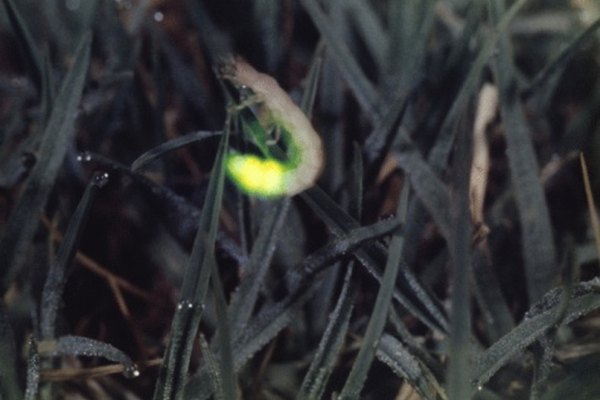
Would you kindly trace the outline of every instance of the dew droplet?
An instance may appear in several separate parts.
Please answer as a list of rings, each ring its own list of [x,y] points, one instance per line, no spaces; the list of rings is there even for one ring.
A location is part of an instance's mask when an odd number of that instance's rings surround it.
[[[156,11],[153,16],[154,20],[157,22],[162,22],[164,19],[164,14],[160,11]]]
[[[82,152],[77,156],[77,161],[80,162],[89,162],[92,160],[92,156],[90,152],[86,151]]]
[[[141,373],[140,372],[137,366],[138,365],[133,364],[125,367],[123,371],[123,374],[125,377],[130,379],[139,377]]]
[[[110,175],[106,172],[104,172],[99,174],[94,177],[95,184],[100,188],[105,186],[109,181]]]

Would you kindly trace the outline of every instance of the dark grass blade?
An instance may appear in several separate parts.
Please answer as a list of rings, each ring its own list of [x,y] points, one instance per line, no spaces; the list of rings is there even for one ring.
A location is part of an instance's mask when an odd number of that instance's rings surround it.
[[[258,235],[252,249],[244,276],[237,291],[231,301],[229,312],[233,331],[237,335],[241,333],[251,316],[257,300],[259,292],[263,284],[276,247],[274,244],[278,241],[280,232],[287,215],[291,198],[284,198],[276,203],[273,210],[268,214],[261,224]]]
[[[317,1],[313,0],[301,0],[301,3],[308,13],[319,31],[332,54],[341,73],[342,74],[357,100],[361,105],[368,116],[377,120],[381,109],[380,104],[380,99],[375,89],[372,84],[361,70],[358,64],[349,49],[334,28],[331,20],[325,15]]]
[[[297,396],[298,399],[307,400],[312,399],[316,400],[321,399],[330,376],[334,370],[338,355],[344,341],[353,307],[354,289],[351,281],[353,268],[353,261],[348,266],[345,277],[343,286],[337,303],[334,310],[330,315],[328,324],[307,372],[304,378],[299,392]]]
[[[437,301],[428,294],[408,268],[402,268],[400,272],[400,278],[397,284],[399,288],[394,292],[394,298],[424,323],[432,328],[445,332],[447,328],[447,321]],[[315,187],[301,194],[301,196],[311,208],[325,223],[337,237],[345,234],[358,226],[357,222],[340,208],[330,197],[317,187]],[[383,250],[374,246],[370,246],[365,249],[359,249],[356,253],[359,260],[379,282],[382,276],[380,270],[386,256]]]
[[[296,286],[291,288],[291,293],[279,302],[265,306],[261,310],[250,322],[240,338],[234,341],[233,347],[234,367],[235,371],[239,371],[261,348],[269,342],[283,329],[291,323],[302,306],[313,297],[321,282],[321,275],[328,266],[363,244],[367,241],[378,238],[389,233],[398,227],[398,221],[388,220],[353,230],[343,238],[325,246],[306,259],[301,269],[305,272],[286,280],[293,282],[297,282]],[[191,378],[184,388],[178,395],[178,399],[206,399],[212,394],[212,388],[207,387],[208,374],[203,368],[198,374]]]
[[[452,267],[451,322],[449,342],[449,360],[447,372],[447,383],[449,400],[459,400],[469,398],[470,388],[469,381],[470,377],[471,341],[471,299],[469,284],[472,272],[471,267],[471,251],[472,235],[469,188],[472,151],[470,138],[472,132],[466,127],[472,123],[470,118],[463,117],[462,123],[456,125],[459,131],[453,169],[454,174],[449,206],[451,210],[452,230],[452,235],[448,245],[451,257]]]
[[[110,361],[122,364],[124,369],[123,373],[125,377],[133,378],[139,376],[139,370],[129,356],[122,351],[107,343],[85,337],[77,336],[63,336],[57,339],[37,342],[37,349],[41,357],[83,356],[90,357],[101,357]]]
[[[371,3],[358,0],[350,0],[347,5],[349,15],[355,26],[358,33],[365,43],[368,50],[375,60],[375,63],[380,70],[386,65],[386,59],[390,44],[390,38],[381,20],[380,16],[378,16]]]
[[[41,54],[37,49],[37,45],[25,20],[18,10],[13,0],[2,0],[9,20],[12,28],[18,39],[19,45],[31,73],[33,82],[37,89],[38,93],[42,93],[44,69],[45,70],[43,58]]]
[[[131,171],[137,171],[153,161],[169,152],[186,146],[189,144],[223,134],[219,131],[199,131],[184,135],[175,139],[169,140],[149,150],[141,155],[131,163]]]
[[[17,350],[13,330],[4,306],[0,304],[0,398],[7,400],[19,400],[23,398],[23,394],[19,382],[17,364]]]
[[[168,344],[163,365],[155,388],[154,399],[160,400],[172,399],[183,385],[187,376],[193,345],[197,334],[203,307],[207,293],[211,272],[210,262],[213,257],[224,186],[224,159],[228,148],[229,132],[229,121],[227,121],[225,130],[219,146],[202,211],[196,236],[182,285],[180,301],[171,328],[171,338]]]
[[[95,177],[87,186],[85,191],[70,221],[66,232],[57,254],[50,267],[42,293],[40,312],[40,331],[42,339],[51,339],[55,337],[56,333],[56,320],[63,293],[71,263],[80,241],[82,232],[86,225],[89,213],[97,192],[108,180],[108,175],[100,174]]]
[[[596,355],[591,355],[573,362],[566,366],[567,374],[561,381],[553,385],[541,396],[541,400],[560,400],[567,399],[588,400],[595,400],[600,398],[600,382],[597,371],[600,361]]]
[[[513,186],[521,223],[523,255],[527,280],[528,297],[531,304],[537,300],[554,285],[559,273],[549,212],[543,187],[539,175],[539,169],[524,109],[520,101],[513,62],[513,52],[508,37],[502,37],[499,43],[499,52],[496,62],[494,72],[499,88],[502,120],[504,124],[507,143],[507,153]],[[502,3],[498,2],[490,3],[492,16],[496,21],[503,10]]]
[[[550,62],[535,76],[525,91],[526,96],[531,96],[536,94],[536,91],[541,90],[552,81],[553,77],[561,73],[581,48],[596,37],[596,32],[600,27],[600,19],[598,19],[577,36]],[[547,96],[552,96],[553,93],[553,92],[543,93]],[[541,103],[546,105],[546,100]]]
[[[389,366],[395,374],[406,380],[413,388],[415,388],[424,399],[447,399],[446,392],[440,383],[429,369],[399,341],[390,335],[384,334],[377,349],[376,355],[379,360]]]
[[[503,366],[514,356],[521,353],[530,345],[555,326],[558,320],[557,316],[564,313],[560,310],[564,306],[562,292],[563,291],[556,289],[551,291],[532,309],[528,312],[524,321],[482,353],[476,357],[472,382],[475,388],[484,384]],[[600,296],[599,292],[600,282],[597,278],[593,280],[580,283],[574,287],[573,294],[567,307],[562,320],[564,325],[593,311],[600,307]]]
[[[216,261],[212,256],[210,262],[212,266],[211,282],[215,300],[216,315],[218,335],[215,342],[219,351],[218,371],[220,388],[216,391],[221,392],[224,400],[235,400],[237,397],[237,386],[233,361],[230,326],[227,311],[227,305]]]
[[[377,347],[387,320],[389,309],[391,305],[396,279],[400,268],[402,251],[404,239],[402,233],[394,233],[389,246],[389,253],[380,288],[378,292],[374,308],[364,337],[358,354],[348,377],[339,397],[339,399],[358,399],[375,355]],[[408,203],[408,197],[409,191],[408,186],[404,186],[399,203],[397,214],[401,221],[405,221]]]
[[[39,216],[44,207],[74,133],[75,118],[77,114],[77,107],[80,101],[89,65],[91,37],[88,33],[83,39],[74,55],[75,62],[65,78],[59,93],[54,104],[51,115],[45,130],[39,152],[39,157],[24,188],[22,195],[11,213],[7,224],[0,239],[0,273],[2,277],[0,292],[4,293],[10,285],[25,260],[27,250],[39,222]]]

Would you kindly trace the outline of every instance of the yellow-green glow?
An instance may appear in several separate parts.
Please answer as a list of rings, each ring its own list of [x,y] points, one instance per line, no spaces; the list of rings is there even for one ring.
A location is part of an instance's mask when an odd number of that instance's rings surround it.
[[[254,195],[267,197],[272,196],[278,196],[284,194],[286,189],[286,172],[288,168],[280,162],[273,159],[264,159],[254,155],[244,155],[235,153],[228,156],[226,162],[226,171],[228,175],[237,185],[242,190],[247,193]]]

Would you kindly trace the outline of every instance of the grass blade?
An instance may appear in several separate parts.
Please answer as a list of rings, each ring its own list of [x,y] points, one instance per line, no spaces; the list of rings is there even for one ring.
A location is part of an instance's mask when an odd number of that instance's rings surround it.
[[[165,142],[149,150],[141,155],[131,163],[131,170],[134,172],[142,168],[156,159],[171,151],[184,147],[189,144],[222,134],[220,131],[200,131],[191,133],[182,136]]]
[[[155,400],[173,399],[182,386],[186,378],[193,346],[201,318],[201,312],[207,293],[211,271],[210,262],[213,256],[224,187],[224,158],[228,148],[229,132],[229,121],[227,121],[225,130],[219,146],[202,211],[196,236],[182,285],[181,295],[171,329],[171,338],[168,344],[163,365],[155,389],[154,396]]]
[[[49,357],[76,356],[101,357],[113,362],[121,363],[124,369],[123,374],[127,377],[131,378],[139,376],[140,372],[129,356],[122,351],[109,344],[85,337],[77,336],[63,336],[57,339],[37,342],[37,350],[41,356]]]
[[[319,31],[336,61],[338,67],[357,100],[361,105],[367,115],[377,120],[381,110],[379,97],[374,87],[361,70],[358,64],[349,49],[333,27],[332,23],[329,18],[325,15],[317,1],[313,0],[300,0],[302,4],[312,19],[315,25]]]
[[[7,400],[18,400],[23,398],[23,394],[18,382],[17,367],[17,352],[13,330],[3,304],[0,304],[0,398]]]
[[[346,273],[343,286],[337,303],[334,310],[330,315],[329,322],[324,332],[316,353],[304,378],[299,392],[297,398],[304,400],[314,399],[315,400],[321,399],[330,376],[333,371],[338,354],[344,341],[353,307],[353,291],[351,280],[353,268],[353,263],[350,263]]]
[[[40,331],[42,339],[50,339],[54,338],[56,334],[55,325],[58,312],[64,289],[68,275],[69,268],[81,238],[81,234],[86,225],[89,213],[98,189],[107,183],[108,178],[108,174],[102,174],[95,177],[88,185],[71,219],[63,240],[57,254],[50,267],[43,290],[40,309]]]
[[[74,55],[75,62],[65,78],[55,103],[49,120],[44,132],[38,159],[25,186],[18,203],[12,211],[7,224],[0,239],[0,275],[3,279],[0,283],[0,293],[5,293],[25,260],[26,253],[39,222],[39,214],[45,205],[67,150],[72,139],[77,108],[80,101],[88,69],[90,54],[91,36],[88,34],[83,38]]]
[[[522,235],[522,245],[527,281],[528,296],[531,305],[553,286],[559,272],[549,212],[542,183],[539,177],[539,169],[524,110],[517,91],[512,49],[508,37],[503,37],[499,44],[499,55],[496,62],[494,72],[499,87],[502,119],[504,124],[507,143],[507,153],[515,196],[520,216]],[[490,2],[492,17],[497,20],[503,11],[502,2]]]
[[[6,10],[9,21],[18,39],[24,57],[31,71],[33,81],[39,93],[42,93],[44,69],[45,70],[43,58],[39,51],[37,49],[37,45],[26,22],[20,13],[12,0],[2,0]]]
[[[494,374],[514,356],[523,352],[523,350],[542,336],[550,329],[554,327],[557,321],[557,315],[562,314],[561,308],[564,307],[561,290],[556,289],[551,291],[533,308],[527,314],[525,320],[518,325],[510,332],[495,343],[484,352],[477,356],[474,366],[473,383],[475,387],[479,387],[486,383]],[[576,285],[573,290],[573,295],[564,314],[563,323],[568,323],[589,313],[600,307],[600,296],[597,291],[600,286],[600,280],[596,279]]]
[[[390,367],[395,374],[406,380],[409,384],[415,388],[424,399],[437,399],[435,398],[447,399],[445,391],[432,372],[399,341],[390,335],[384,334],[378,347],[376,355],[378,359]]]
[[[348,377],[339,397],[339,399],[358,399],[377,349],[378,343],[381,337],[388,315],[389,308],[391,303],[401,259],[404,238],[401,234],[396,233],[392,236],[388,258],[382,280],[381,286],[378,292],[374,308],[361,347]],[[406,216],[408,197],[408,186],[405,186],[402,192],[397,214],[404,221]]]

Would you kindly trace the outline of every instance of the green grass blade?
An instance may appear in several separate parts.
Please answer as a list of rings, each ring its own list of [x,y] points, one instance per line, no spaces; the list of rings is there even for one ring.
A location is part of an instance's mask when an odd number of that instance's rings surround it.
[[[329,318],[329,322],[324,332],[316,353],[303,380],[297,399],[308,400],[316,400],[321,399],[330,376],[334,369],[341,346],[343,345],[353,307],[353,292],[351,280],[353,268],[353,263],[350,263],[346,273],[343,286],[337,303]]]
[[[447,399],[445,390],[430,370],[398,340],[390,335],[384,334],[381,339],[376,355],[379,360],[389,366],[395,374],[406,380],[411,386],[415,388],[424,399]]]
[[[523,350],[537,340],[557,323],[557,314],[562,313],[560,309],[564,306],[561,300],[563,295],[560,290],[556,289],[551,291],[533,308],[527,314],[525,320],[518,325],[510,332],[495,343],[484,352],[476,357],[472,382],[475,387],[482,386],[503,366],[514,356],[523,352]],[[600,308],[600,296],[598,292],[600,282],[597,278],[593,280],[574,286],[573,295],[564,315],[563,323],[568,323],[593,311]]]
[[[499,51],[494,71],[499,88],[502,120],[504,124],[507,143],[507,153],[513,186],[521,223],[523,256],[527,281],[528,296],[531,304],[536,301],[554,285],[559,273],[551,222],[543,186],[539,176],[539,168],[526,117],[516,86],[515,68],[513,64],[513,53],[508,37],[503,37],[499,44]],[[498,19],[498,15],[503,12],[502,3],[490,3],[493,18]]]
[[[0,398],[7,400],[19,400],[23,398],[23,394],[19,384],[17,364],[17,350],[13,330],[4,306],[0,304]]]
[[[377,120],[381,109],[379,97],[374,87],[361,70],[358,64],[343,40],[333,26],[331,21],[324,13],[316,0],[300,0],[302,4],[312,19],[315,25],[321,34],[333,56],[339,69],[357,100],[361,105],[367,115]]]
[[[201,317],[201,310],[205,301],[211,273],[210,261],[213,257],[224,186],[224,159],[228,148],[229,132],[229,121],[227,121],[225,131],[220,143],[209,182],[197,232],[191,254],[182,285],[181,294],[176,313],[171,326],[171,339],[168,344],[163,365],[155,388],[154,399],[161,400],[172,399],[182,387],[187,376],[192,349],[198,330]]]
[[[32,238],[39,221],[39,214],[44,207],[74,133],[75,118],[86,78],[90,55],[91,35],[85,35],[74,55],[75,62],[64,80],[59,93],[54,104],[50,118],[44,132],[38,159],[25,186],[18,203],[12,211],[7,224],[0,239],[0,275],[2,279],[0,286],[0,293],[4,293],[10,285],[23,263]]]
[[[42,293],[40,312],[40,331],[42,339],[51,339],[55,337],[56,333],[56,320],[68,274],[69,268],[80,241],[82,232],[85,227],[91,207],[96,196],[97,190],[105,184],[108,179],[108,175],[97,175],[88,185],[75,211],[72,216],[60,247],[57,254],[50,267]]]
[[[402,249],[404,240],[402,234],[395,233],[392,237],[389,247],[389,253],[380,288],[378,292],[375,304],[361,347],[348,377],[339,397],[340,400],[345,399],[358,399],[374,357],[388,316],[397,277],[401,262]],[[408,198],[408,185],[403,188],[397,212],[403,222],[406,217]]]
[[[135,172],[153,161],[169,152],[186,146],[189,144],[223,134],[219,131],[200,131],[196,132],[193,132],[165,142],[147,151],[134,160],[131,165],[131,170]]]
[[[366,44],[366,46],[375,60],[375,63],[380,70],[386,65],[386,58],[389,50],[390,40],[388,33],[383,27],[384,25],[375,11],[371,3],[358,0],[350,0],[347,5],[349,14],[359,34]]]

